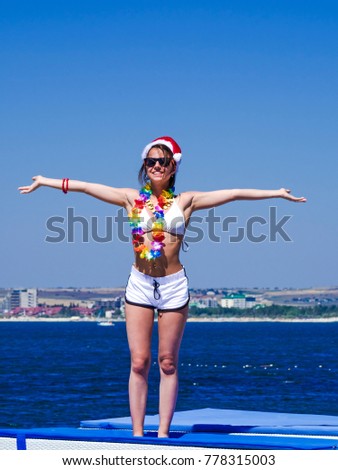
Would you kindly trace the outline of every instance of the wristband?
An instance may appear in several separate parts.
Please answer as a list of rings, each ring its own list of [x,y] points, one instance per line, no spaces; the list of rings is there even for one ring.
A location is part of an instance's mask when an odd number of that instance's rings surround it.
[[[63,194],[67,194],[68,190],[68,188],[69,178],[63,178],[62,183],[62,191],[65,193]]]

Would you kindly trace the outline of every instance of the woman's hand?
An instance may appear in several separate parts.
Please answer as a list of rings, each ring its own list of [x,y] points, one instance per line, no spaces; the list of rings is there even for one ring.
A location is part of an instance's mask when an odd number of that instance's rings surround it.
[[[42,186],[43,177],[40,175],[32,177],[32,179],[34,182],[29,186],[22,186],[18,188],[21,194],[27,194],[32,192],[39,188],[41,186]]]
[[[296,197],[291,194],[291,190],[289,189],[281,188],[280,191],[280,197],[286,199],[290,201],[297,202],[305,202],[308,200],[304,197]]]

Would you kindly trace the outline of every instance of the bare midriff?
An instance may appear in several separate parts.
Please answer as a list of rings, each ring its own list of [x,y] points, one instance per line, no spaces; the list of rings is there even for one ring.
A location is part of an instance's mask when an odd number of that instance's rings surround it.
[[[179,259],[179,253],[183,238],[183,236],[170,233],[164,231],[165,238],[161,256],[152,260],[142,259],[136,251],[135,256],[135,262],[134,266],[142,273],[155,277],[161,277],[176,273],[182,269],[182,265]],[[144,243],[147,247],[151,247],[152,236],[151,231],[144,234]]]

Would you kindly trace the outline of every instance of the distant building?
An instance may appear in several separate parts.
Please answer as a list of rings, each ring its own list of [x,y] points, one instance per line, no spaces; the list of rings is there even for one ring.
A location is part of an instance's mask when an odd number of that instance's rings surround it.
[[[220,303],[221,307],[226,308],[246,308],[246,305],[245,294],[232,293],[231,294],[224,296],[221,300],[220,298]]]
[[[243,294],[239,293],[232,293],[223,297],[219,302],[222,308],[237,308],[241,309],[250,308],[254,307],[256,304],[256,298],[251,296],[247,296]]]
[[[7,296],[2,298],[0,302],[0,312],[8,312],[10,309],[10,297],[8,294]]]
[[[210,291],[207,291],[206,295],[210,297],[212,297],[216,295],[214,291],[212,290],[208,290]]]
[[[9,315],[15,317],[57,317],[60,313],[62,309],[63,308],[59,306],[57,307],[28,307],[30,308],[24,307],[16,307],[10,310]]]
[[[103,307],[115,309],[121,309],[122,302],[122,298],[118,296],[119,297],[109,298],[103,298],[95,300],[95,306],[98,307]]]
[[[198,308],[215,308],[219,307],[218,301],[216,297],[201,297],[193,304]]]
[[[21,291],[17,289],[13,290],[12,289],[9,295],[9,307],[11,310],[16,308],[20,307],[20,293]]]
[[[246,308],[252,308],[257,305],[256,298],[251,296],[247,296],[245,300],[246,300]]]
[[[37,293],[37,289],[12,289],[9,295],[9,304],[10,310],[20,307],[27,308],[32,308],[37,307],[38,299]]]

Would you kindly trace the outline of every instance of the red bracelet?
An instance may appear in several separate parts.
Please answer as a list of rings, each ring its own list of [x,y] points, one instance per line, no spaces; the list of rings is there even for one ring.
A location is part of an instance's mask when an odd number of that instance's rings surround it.
[[[65,193],[63,194],[67,194],[68,190],[68,188],[69,178],[63,178],[62,183],[62,191]]]

